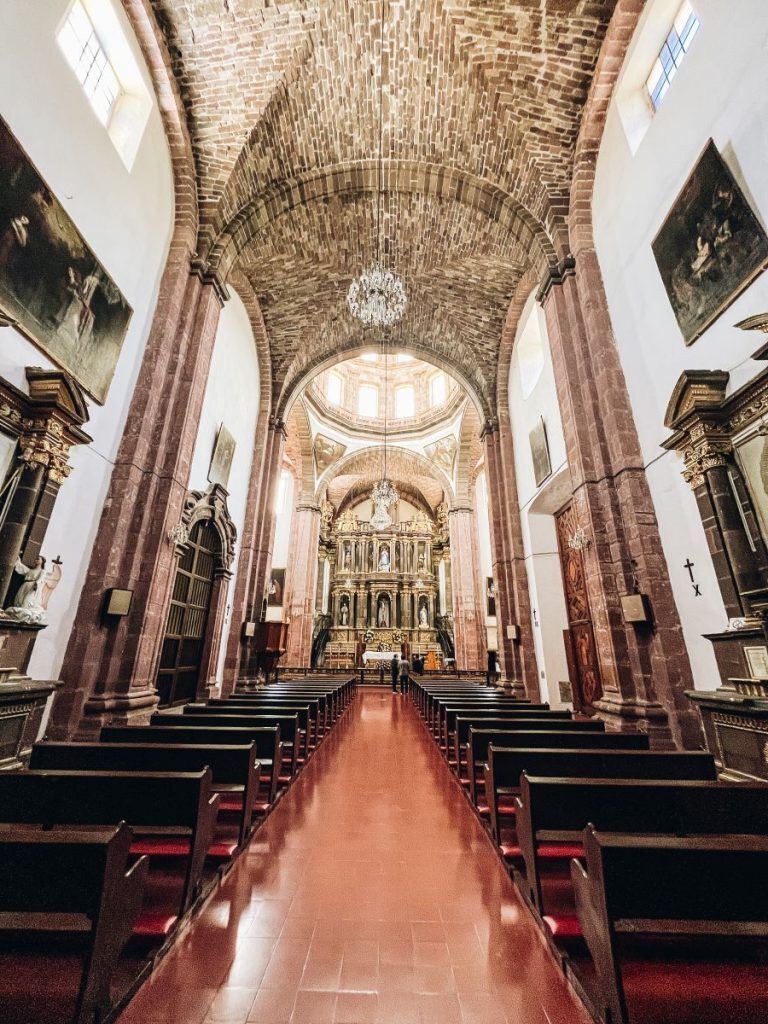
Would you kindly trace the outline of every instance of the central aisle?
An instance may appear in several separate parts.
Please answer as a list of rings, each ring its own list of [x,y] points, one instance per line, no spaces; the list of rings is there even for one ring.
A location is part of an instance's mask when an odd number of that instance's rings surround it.
[[[342,1024],[586,1024],[589,1020],[547,953],[541,937],[422,726],[409,698],[381,690],[365,690],[263,827],[222,888],[120,1020],[120,1024],[210,1024],[214,1022],[278,1024]]]

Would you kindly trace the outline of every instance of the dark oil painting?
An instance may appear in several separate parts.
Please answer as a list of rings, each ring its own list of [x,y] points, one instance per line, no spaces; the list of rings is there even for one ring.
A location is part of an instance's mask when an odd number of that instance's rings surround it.
[[[768,263],[768,238],[713,142],[709,141],[651,246],[668,296],[686,344],[691,344],[736,298]]]
[[[0,118],[0,309],[17,324],[19,330],[68,372],[102,405],[105,400],[132,312],[126,300],[16,140],[6,123]]]

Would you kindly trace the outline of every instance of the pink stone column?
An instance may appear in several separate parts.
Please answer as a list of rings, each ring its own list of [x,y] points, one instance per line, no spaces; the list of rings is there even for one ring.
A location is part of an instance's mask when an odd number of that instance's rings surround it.
[[[483,610],[480,606],[478,595],[479,566],[476,547],[474,518],[471,506],[453,508],[449,513],[449,526],[452,584],[454,639],[458,669],[484,672],[487,667],[486,640]]]
[[[223,674],[222,691],[225,696],[232,693],[240,673],[247,671],[249,640],[243,636],[243,623],[259,621],[267,571],[270,566],[275,522],[274,505],[282,462],[285,434],[282,424],[271,419],[268,408],[259,411],[255,434],[254,447],[244,521],[243,533],[232,600],[232,611]]]
[[[74,734],[93,735],[105,721],[122,721],[138,713],[147,714],[156,704],[155,680],[175,567],[175,547],[168,539],[169,530],[180,522],[220,311],[224,294],[216,281],[190,271],[189,257],[182,249],[173,249],[166,265],[155,315],[109,487],[61,674],[64,684],[54,704],[49,735],[60,738]],[[129,615],[107,622],[102,615],[105,592],[110,587],[129,589],[134,593]]]
[[[312,503],[298,503],[294,513],[293,539],[286,578],[286,591],[288,595],[288,616],[290,620],[285,658],[285,664],[289,666],[309,667],[310,663],[314,620],[320,528],[320,507]],[[350,623],[352,613],[350,607]]]
[[[608,312],[601,275],[594,250],[582,249],[577,261],[567,260],[539,293],[545,311],[573,489],[573,501],[579,527],[583,527],[590,542],[584,551],[585,572],[604,693],[596,707],[614,729],[641,727],[652,733],[656,742],[696,747],[701,741],[699,721],[683,692],[693,687],[689,661],[672,592],[629,399]],[[654,628],[624,623],[620,597],[635,592],[635,587],[649,596],[654,616]]]
[[[499,652],[503,677],[515,692],[535,700],[539,695],[538,672],[532,629],[527,572],[523,549],[511,432],[508,410],[499,409],[499,425],[486,425],[483,432],[490,507],[493,575],[496,586],[496,604]],[[506,626],[511,624],[518,628],[519,640],[508,639]]]

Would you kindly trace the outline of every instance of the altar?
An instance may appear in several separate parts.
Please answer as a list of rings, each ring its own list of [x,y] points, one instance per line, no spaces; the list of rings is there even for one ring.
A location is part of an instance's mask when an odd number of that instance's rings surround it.
[[[399,651],[393,651],[364,651],[362,657],[364,665],[366,665],[370,662],[377,662],[384,661],[390,664],[394,656],[399,657]]]

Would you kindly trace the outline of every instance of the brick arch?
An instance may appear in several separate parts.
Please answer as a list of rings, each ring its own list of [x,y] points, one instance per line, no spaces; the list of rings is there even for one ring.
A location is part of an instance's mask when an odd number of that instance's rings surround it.
[[[304,401],[301,400],[295,403],[286,422],[286,451],[292,463],[298,487],[296,497],[297,501],[312,502],[315,487],[312,431]]]
[[[456,500],[461,503],[472,504],[472,488],[474,481],[477,464],[483,458],[483,450],[480,434],[481,423],[476,410],[472,405],[468,403],[461,420],[457,450],[456,477]]]
[[[211,244],[207,257],[207,266],[225,279],[236,264],[239,254],[254,237],[294,207],[333,196],[376,192],[378,188],[378,163],[374,160],[361,160],[356,162],[326,167],[274,183],[268,188],[248,198],[220,229]],[[454,167],[407,160],[388,160],[383,163],[383,192],[416,193],[438,198],[457,200],[480,211],[503,226],[535,253],[535,263],[542,274],[548,265],[554,266],[564,254],[557,250],[544,225],[508,192],[490,181]]]
[[[169,50],[149,0],[123,0],[123,5],[141,49],[151,80],[168,143],[173,172],[175,226],[170,248],[183,247],[191,254],[196,251],[198,228],[198,194],[196,169],[185,111]]]
[[[388,474],[393,478],[398,475],[405,479],[422,476],[432,478],[442,489],[445,497],[452,506],[455,495],[453,484],[445,473],[424,456],[416,452],[395,446],[388,446],[387,457],[393,469]],[[316,500],[320,501],[327,491],[329,484],[339,476],[357,474],[367,479],[371,474],[371,464],[378,466],[384,450],[382,446],[372,446],[352,452],[338,460],[323,474],[318,482],[315,493]]]
[[[425,513],[434,518],[435,510],[421,490],[412,482],[408,483],[398,479],[392,479],[401,497]],[[353,506],[356,502],[370,498],[370,493],[376,478],[372,475],[368,479],[362,480],[347,491],[336,510],[337,515],[342,513],[345,509]]]
[[[508,309],[499,347],[498,367],[496,385],[496,405],[497,415],[501,409],[507,415],[509,411],[509,379],[512,355],[522,313],[532,293],[540,283],[533,270],[529,270],[521,279]]]
[[[257,355],[259,374],[259,394],[260,408],[270,409],[273,401],[273,376],[269,342],[266,327],[256,293],[247,277],[238,271],[234,271],[228,283],[242,301],[248,315]]]
[[[575,256],[586,249],[594,248],[592,224],[592,205],[597,159],[610,103],[630,44],[645,6],[637,0],[618,0],[601,47],[582,117],[576,144],[570,197],[569,234],[571,252]]]

